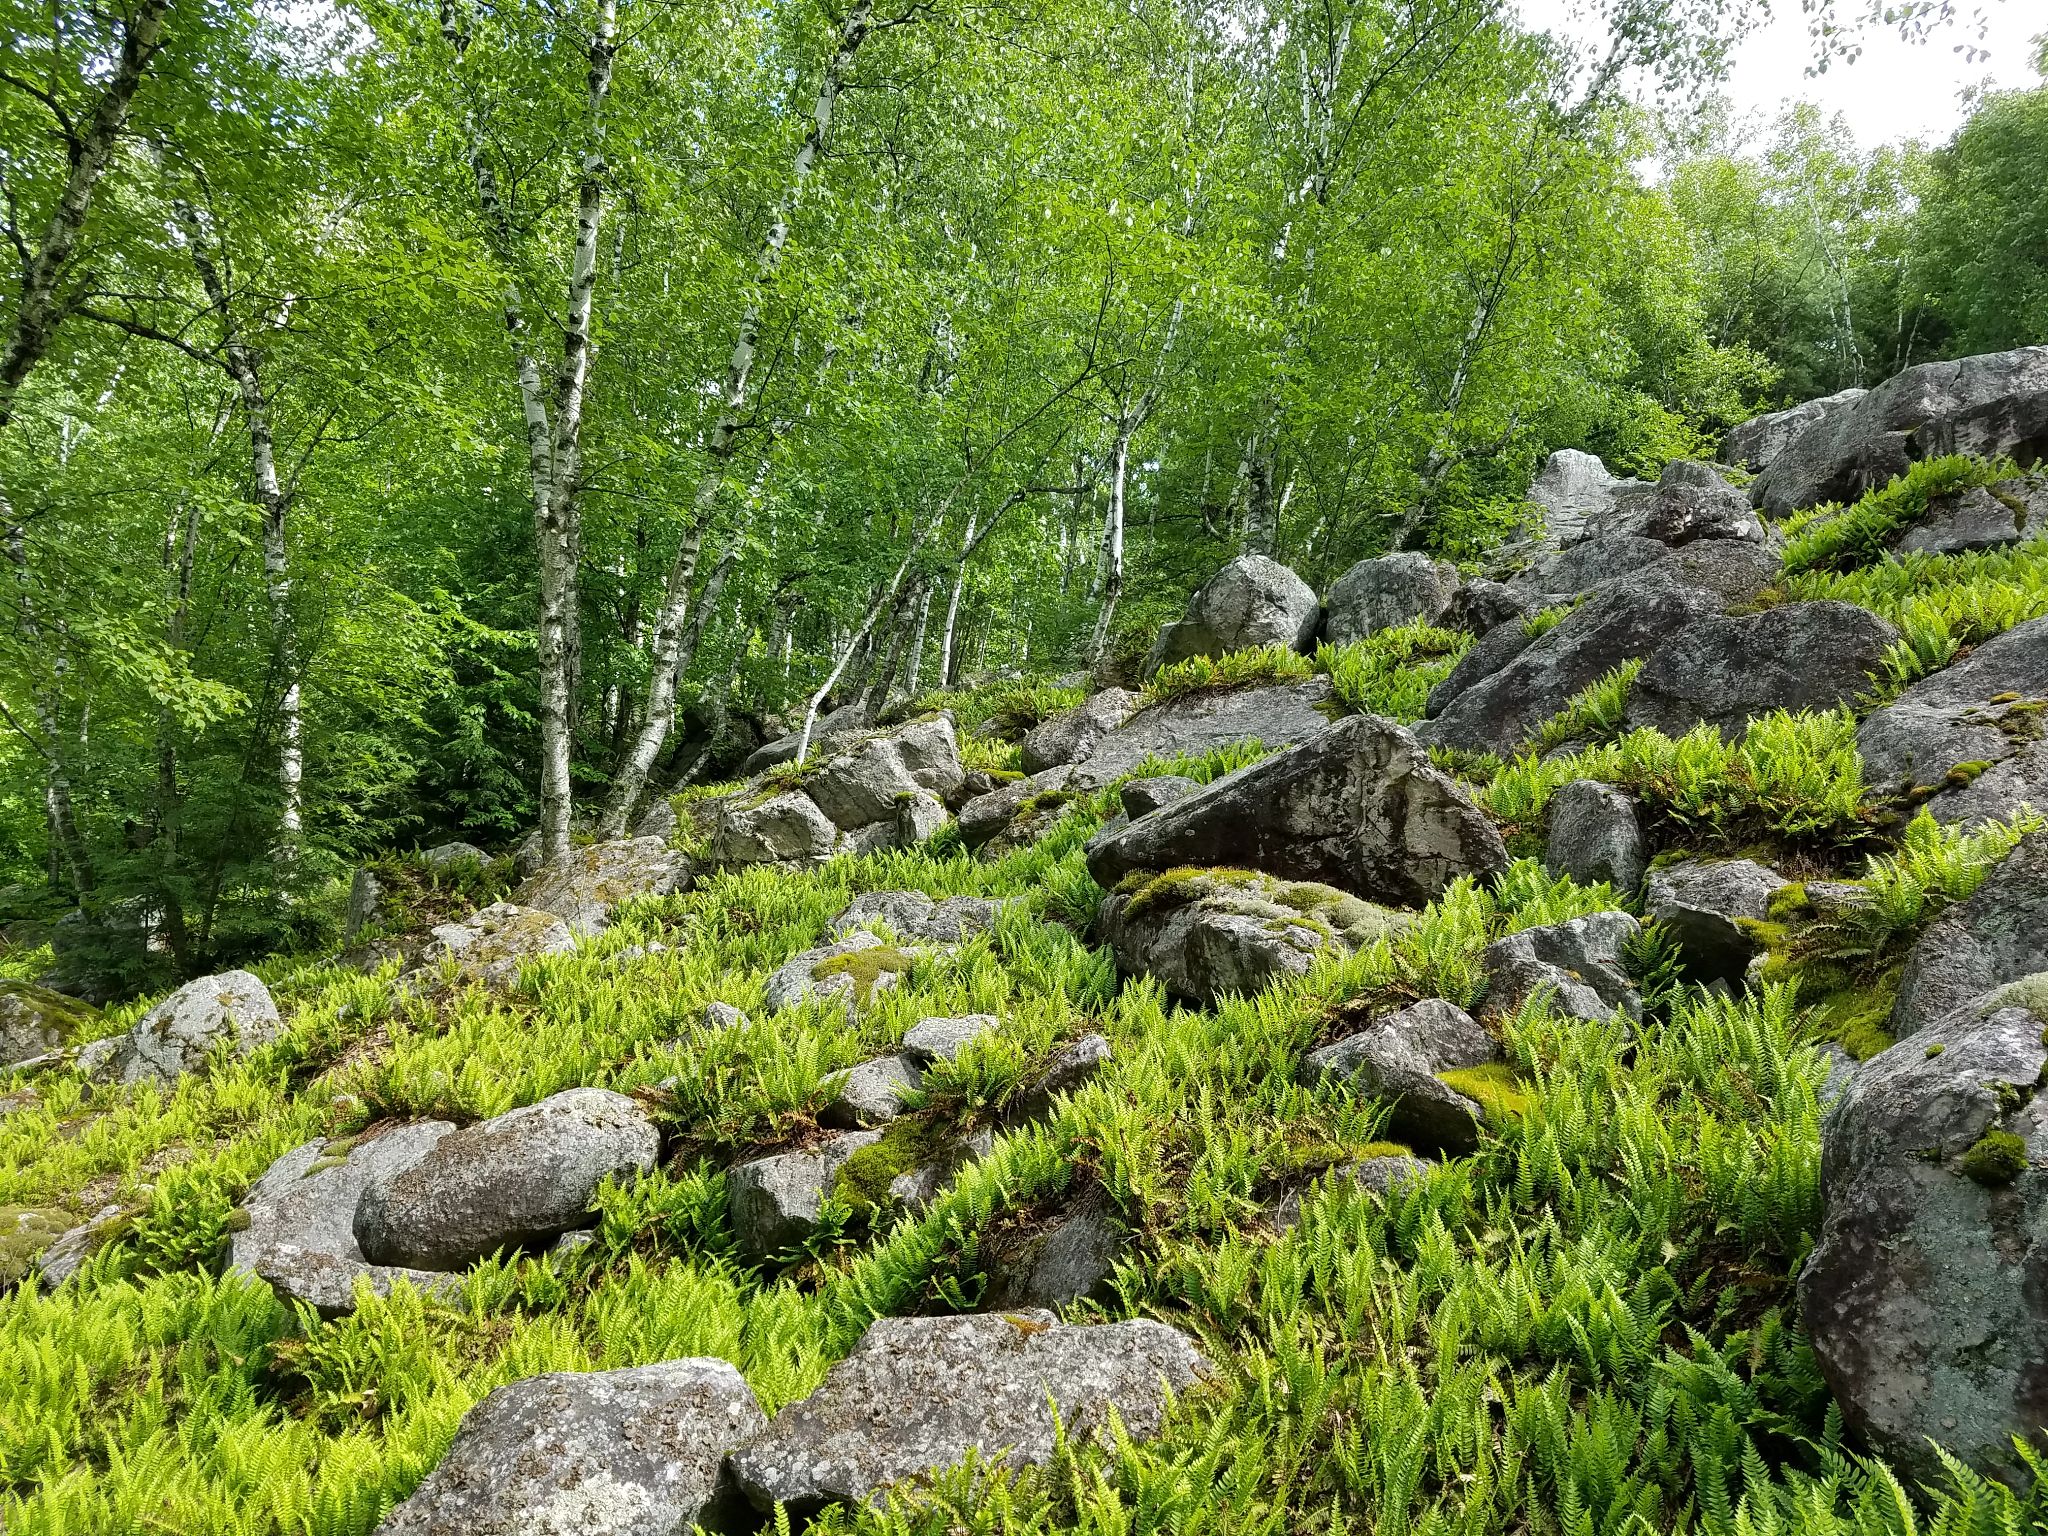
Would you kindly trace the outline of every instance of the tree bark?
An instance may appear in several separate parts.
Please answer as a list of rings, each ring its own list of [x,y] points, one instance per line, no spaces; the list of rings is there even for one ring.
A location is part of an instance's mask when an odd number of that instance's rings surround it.
[[[913,535],[911,542],[890,582],[872,600],[860,624],[842,648],[834,665],[824,680],[809,698],[794,761],[799,768],[805,763],[820,707],[836,685],[856,650],[869,635],[880,614],[893,604],[901,590],[923,538],[922,532]]]
[[[80,901],[93,891],[96,883],[89,853],[76,819],[71,782],[55,688],[37,688],[35,695],[36,723],[44,738],[39,742],[25,731],[18,731],[44,759],[46,771],[45,806],[53,842]],[[32,654],[42,647],[41,627],[35,606],[24,528],[14,518],[4,495],[0,493],[0,519],[7,527],[7,551],[16,574],[21,632],[26,647]]]
[[[1104,577],[1101,601],[1088,655],[1088,665],[1091,672],[1099,665],[1107,649],[1115,612],[1124,587],[1125,505],[1130,433],[1129,422],[1119,422],[1113,446],[1111,490],[1104,531]]]
[[[921,586],[916,627],[909,654],[905,684],[905,697],[914,700],[919,694],[922,676],[922,663],[927,641],[932,595],[931,587],[928,583]]]
[[[760,329],[764,298],[780,270],[789,236],[790,220],[822,153],[847,75],[873,24],[874,0],[855,0],[842,24],[836,47],[824,70],[808,130],[795,155],[787,194],[774,210],[755,264],[753,292],[742,314],[723,385],[722,409],[706,443],[706,463],[666,586],[651,640],[651,671],[641,729],[613,784],[612,797],[629,805],[638,799],[674,724],[676,689],[682,675],[682,643],[697,563],[729,462],[736,450]],[[607,805],[606,820],[628,813]]]

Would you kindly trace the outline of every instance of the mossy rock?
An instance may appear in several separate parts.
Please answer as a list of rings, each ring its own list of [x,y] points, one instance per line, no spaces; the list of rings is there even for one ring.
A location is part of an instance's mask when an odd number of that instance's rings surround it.
[[[2027,1148],[2023,1138],[2002,1130],[1989,1130],[1962,1156],[1961,1169],[1966,1176],[1987,1187],[2000,1187],[2011,1183],[2027,1170],[2028,1164]]]
[[[821,979],[843,975],[851,978],[856,1001],[866,1003],[883,973],[905,974],[914,967],[915,957],[900,948],[890,945],[879,945],[842,954],[819,961],[812,969],[813,978]]]
[[[2018,1008],[2026,1010],[2037,1020],[2048,1025],[2048,972],[2037,972],[2006,985],[1994,994],[1986,1010],[1986,1014],[2007,1008]]]
[[[932,1116],[903,1116],[892,1122],[877,1141],[854,1152],[837,1171],[832,1192],[859,1216],[868,1216],[895,1203],[890,1186],[901,1175],[943,1157],[954,1143],[945,1126]]]
[[[0,1068],[56,1050],[85,1036],[99,1015],[97,1009],[72,997],[22,981],[0,980]]]
[[[58,1207],[0,1206],[0,1285],[16,1285],[28,1276],[35,1261],[43,1251],[78,1223],[66,1212]]]
[[[1531,1102],[1526,1089],[1516,1078],[1512,1069],[1504,1063],[1491,1063],[1475,1067],[1454,1069],[1436,1074],[1437,1080],[1480,1106],[1486,1124],[1495,1128],[1519,1121],[1525,1116]]]

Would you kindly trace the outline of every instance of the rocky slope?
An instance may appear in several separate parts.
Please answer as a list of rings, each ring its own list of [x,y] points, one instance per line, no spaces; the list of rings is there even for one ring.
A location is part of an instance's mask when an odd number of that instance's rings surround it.
[[[0,1116],[3,1528],[454,1532],[755,1530],[783,1510],[831,1529],[1304,1528],[1907,1530],[1898,1476],[1952,1529],[2028,1529],[2048,1440],[2048,829],[2048,550],[2032,464],[2048,446],[2048,351],[1926,369],[1738,430],[1723,457],[1626,482],[1583,454],[1559,454],[1531,489],[1544,523],[1484,572],[1402,554],[1354,565],[1326,593],[1257,555],[1221,568],[1161,636],[1143,686],[1081,693],[1024,685],[922,701],[881,722],[833,716],[809,759],[771,743],[737,783],[677,795],[640,828],[453,920],[415,926],[367,887],[347,956],[204,979],[153,1005],[98,1013],[28,984],[0,988],[10,1083]],[[474,849],[426,862],[430,886]]]

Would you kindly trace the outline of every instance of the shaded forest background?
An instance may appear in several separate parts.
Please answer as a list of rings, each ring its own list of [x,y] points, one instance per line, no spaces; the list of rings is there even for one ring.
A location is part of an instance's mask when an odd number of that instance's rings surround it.
[[[125,12],[7,2],[0,46],[0,207],[19,278],[0,299],[0,503],[9,577],[0,689],[0,921],[80,907],[108,933],[161,932],[162,944],[124,950],[136,984],[334,935],[346,870],[371,849],[464,835],[498,848],[535,825],[564,847],[580,810],[620,825],[648,793],[718,769],[826,696],[886,702],[992,676],[1129,671],[1190,589],[1237,551],[1271,552],[1319,585],[1356,560],[1402,546],[1470,560],[1523,526],[1528,479],[1550,450],[1583,446],[1622,472],[1713,453],[1725,428],[1764,409],[1878,381],[1908,364],[2048,338],[2048,88],[1984,96],[1949,144],[1866,150],[1811,108],[1746,125],[1698,90],[1731,35],[1720,6],[1618,8],[1606,50],[1579,58],[1493,0],[843,5],[354,3],[335,10],[146,0]],[[1650,76],[1686,104],[1662,119],[1628,104],[1623,85]],[[133,92],[112,132],[95,138],[126,66]]]

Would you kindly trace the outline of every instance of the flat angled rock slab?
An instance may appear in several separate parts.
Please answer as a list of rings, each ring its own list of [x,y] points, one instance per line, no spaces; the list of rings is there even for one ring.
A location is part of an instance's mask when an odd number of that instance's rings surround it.
[[[648,836],[598,843],[574,849],[566,863],[544,870],[522,884],[514,894],[514,901],[522,906],[555,914],[577,935],[586,936],[604,931],[617,904],[641,896],[664,896],[688,888],[695,870],[688,856],[669,847],[663,838]]]
[[[1055,1419],[1076,1440],[1100,1434],[1113,1407],[1133,1439],[1153,1439],[1162,1428],[1167,1395],[1196,1386],[1209,1369],[1191,1341],[1177,1330],[1150,1320],[1083,1326],[1063,1325],[1045,1311],[947,1317],[879,1319],[813,1395],[782,1410],[765,1433],[732,1453],[729,1464],[746,1494],[765,1512],[779,1503],[804,1516],[835,1503],[860,1504],[898,1484],[957,1466],[974,1452],[991,1466],[1043,1466],[1053,1458]]]
[[[2048,617],[2026,622],[1977,646],[1968,657],[1917,682],[1888,707],[1873,712],[1858,731],[1858,745],[1865,762],[1867,781],[1878,790],[1934,790],[1922,803],[1938,821],[1967,825],[2009,817],[2023,804],[2048,809]]]
[[[1073,789],[1093,790],[1134,772],[1148,758],[1200,757],[1219,749],[1257,741],[1271,751],[1306,741],[1329,727],[1334,695],[1327,679],[1319,677],[1298,683],[1191,695],[1147,707],[1131,717],[1123,726],[1101,738],[1087,758],[1074,767],[1069,783]]]
[[[1027,775],[1077,762],[1087,757],[1102,738],[1120,727],[1141,702],[1138,694],[1118,687],[1100,691],[1075,708],[1042,723],[1026,734],[1020,748],[1021,767]]]
[[[965,895],[935,899],[918,890],[868,892],[857,897],[833,919],[829,929],[836,937],[884,923],[901,940],[954,945],[993,929],[1004,902]]]
[[[1757,417],[1730,429],[1724,439],[1721,456],[1724,463],[1755,473],[1763,472],[1805,429],[1864,396],[1866,390],[1854,388]]]
[[[738,1371],[720,1359],[685,1359],[603,1372],[554,1373],[518,1380],[494,1391],[468,1412],[443,1461],[379,1527],[379,1536],[565,1536],[598,1532],[605,1536],[685,1536],[698,1524],[715,1529],[733,1525],[741,1504],[723,1463],[728,1450],[759,1432],[768,1422]]]
[[[367,1181],[352,1227],[365,1257],[375,1262],[439,1271],[459,1270],[497,1251],[547,1241],[584,1221],[598,1185],[608,1177],[623,1177],[651,1170],[659,1152],[660,1136],[639,1106],[624,1095],[596,1088],[576,1088],[444,1136],[419,1159],[403,1169]]]
[[[243,1205],[249,1224],[230,1240],[229,1268],[256,1275],[270,1284],[285,1300],[308,1303],[323,1317],[333,1318],[354,1311],[356,1280],[365,1279],[376,1294],[385,1295],[401,1279],[423,1293],[457,1289],[458,1277],[401,1266],[372,1264],[363,1254],[353,1232],[354,1214],[364,1189],[372,1180],[392,1177],[417,1163],[456,1127],[440,1120],[399,1125],[347,1144],[318,1139],[282,1156],[252,1188]]]
[[[1373,901],[1421,907],[1462,875],[1488,880],[1505,869],[1509,861],[1501,835],[1455,781],[1432,764],[1412,733],[1390,721],[1365,715],[1348,717],[1305,743],[1242,769],[1090,843],[1087,857],[1091,875],[1107,889],[1135,871],[1226,864],[1293,879],[1325,883]]]
[[[1900,1039],[1914,1035],[1980,995],[2048,969],[2048,831],[2030,834],[1990,873],[1975,894],[1943,913],[1923,932],[1909,956],[1890,1021],[1891,1032]]]
[[[1822,712],[1846,705],[1869,691],[1899,633],[1891,625],[1853,603],[1823,601],[1785,604],[1752,615],[1703,617],[1668,639],[1651,654],[1630,691],[1625,724],[1631,729],[1648,726],[1676,738],[1702,722],[1715,726],[1726,739],[1740,738],[1751,719],[1776,711]]]
[[[1760,946],[1743,924],[1767,919],[1771,898],[1788,883],[1781,874],[1752,860],[1696,858],[1670,864],[1650,871],[1645,888],[1645,911],[1677,945],[1694,979],[1740,983]]]
[[[451,961],[458,980],[497,990],[511,990],[526,964],[545,955],[567,953],[575,948],[575,937],[559,915],[500,901],[477,911],[464,921],[436,926],[413,971],[427,971]]]

